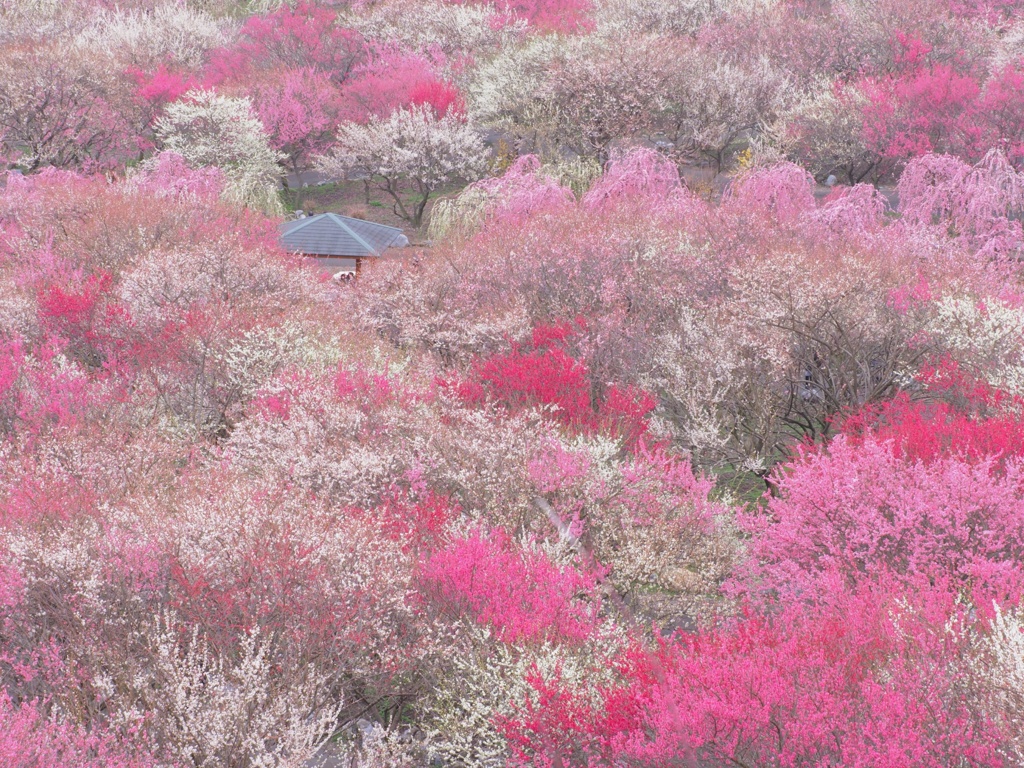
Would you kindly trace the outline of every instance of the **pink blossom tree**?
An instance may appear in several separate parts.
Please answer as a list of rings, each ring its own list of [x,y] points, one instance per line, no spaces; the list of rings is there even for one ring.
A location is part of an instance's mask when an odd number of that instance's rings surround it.
[[[276,82],[259,84],[256,89],[254,108],[267,133],[271,147],[284,156],[286,186],[295,185],[295,208],[302,208],[302,175],[313,168],[315,157],[328,149],[332,135],[339,121],[339,97],[327,74],[311,70],[286,72]]]
[[[326,7],[303,1],[295,5],[285,4],[266,16],[255,15],[248,18],[240,31],[239,41],[234,45],[212,53],[205,84],[218,85],[231,80],[246,81],[257,73],[284,70],[313,70],[326,74],[335,85],[341,85],[364,56],[364,42],[358,33],[339,26],[337,13]]]

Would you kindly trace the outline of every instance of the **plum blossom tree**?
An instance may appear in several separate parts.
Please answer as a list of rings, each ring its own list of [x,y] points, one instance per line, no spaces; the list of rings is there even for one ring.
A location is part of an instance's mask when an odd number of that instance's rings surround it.
[[[553,141],[558,145],[567,145],[582,155],[593,156],[602,164],[608,161],[611,141],[632,137],[648,128],[664,102],[664,91],[667,86],[666,59],[673,54],[662,41],[639,39],[626,48],[602,45],[600,41],[584,38],[563,52],[538,95],[550,122]]]
[[[532,215],[568,207],[575,202],[572,192],[552,176],[539,173],[542,167],[537,156],[527,155],[519,158],[499,177],[486,178],[469,185],[453,199],[439,201],[432,211],[430,223],[431,236],[437,238],[450,234],[469,234],[486,223],[488,219],[504,221],[515,219],[525,222]]]
[[[126,181],[131,188],[143,192],[149,192],[158,197],[182,198],[203,201],[216,202],[223,191],[226,181],[223,172],[217,167],[190,168],[183,157],[172,152],[163,152],[151,158],[141,166],[140,172],[130,175]]]
[[[358,33],[339,24],[337,12],[318,4],[301,0],[296,3],[281,3],[269,13],[251,15],[239,31],[237,42],[212,53],[207,73],[207,85],[218,85],[230,80],[245,82],[254,73],[295,69],[311,69],[327,74],[335,85],[343,84],[355,66],[364,59],[364,42]]]
[[[530,37],[520,45],[507,46],[490,59],[478,66],[472,74],[467,92],[469,114],[475,121],[521,132],[540,132],[544,127],[540,119],[544,113],[536,96],[545,86],[550,71],[555,65],[560,49],[557,40],[551,37]]]
[[[784,107],[789,97],[787,79],[766,59],[745,66],[734,64],[701,48],[683,52],[672,65],[668,89],[668,100],[658,124],[659,131],[673,146],[671,151],[681,159],[700,159],[711,161],[717,172],[722,170],[728,148],[742,135],[752,138]]]
[[[476,119],[512,130],[523,140],[531,141],[541,154],[556,156],[561,147],[606,163],[612,141],[630,138],[650,127],[665,101],[668,86],[667,67],[674,54],[665,40],[638,38],[628,46],[610,45],[592,36],[572,39],[561,45],[549,40],[530,41],[520,48],[506,51],[480,70],[470,92],[470,110]]]
[[[1019,218],[1024,206],[1024,177],[1012,167],[1005,154],[998,150],[992,150],[973,166],[955,157],[947,155],[928,155],[908,163],[897,188],[900,194],[900,212],[907,221],[923,227],[945,227],[947,233],[965,242],[972,251],[984,257],[999,258],[1020,252],[1024,236]]]
[[[462,99],[457,89],[437,74],[437,67],[430,57],[391,47],[376,46],[369,49],[368,60],[354,70],[343,92],[343,117],[353,122],[364,123],[371,117],[385,118],[398,108],[424,104],[430,104],[441,118],[451,109],[463,112]]]
[[[81,57],[70,57],[59,54],[56,47],[15,46],[7,46],[0,54],[0,70],[3,74],[0,89],[0,139],[5,159],[9,165],[31,171],[46,167],[94,170],[109,169],[133,154],[135,148],[130,127],[116,106],[117,98],[111,83],[87,67]]]
[[[957,364],[947,357],[939,366],[925,366],[918,377],[925,390],[913,399],[906,393],[851,414],[842,420],[841,431],[856,445],[868,438],[880,443],[889,442],[895,456],[902,460],[929,463],[938,459],[953,457],[968,463],[992,460],[994,469],[1001,471],[1006,460],[1018,457],[1024,447],[1021,439],[1022,423],[1016,411],[1019,396],[997,388],[971,377]]]
[[[75,46],[110,58],[123,67],[151,71],[162,65],[171,66],[191,72],[198,72],[204,67],[212,50],[227,45],[235,30],[231,23],[214,17],[206,10],[170,2],[161,2],[150,8],[127,8],[105,9],[96,14],[89,24],[76,35],[74,42]]]
[[[158,764],[152,755],[133,755],[124,750],[116,733],[88,733],[68,723],[61,723],[47,717],[41,706],[34,702],[26,702],[16,706],[6,691],[0,699],[0,721],[3,725],[3,734],[0,738],[0,755],[9,766],[39,766],[47,768],[62,766],[69,768],[149,768]]]
[[[264,128],[248,99],[222,96],[211,90],[193,90],[184,99],[169,105],[164,116],[156,124],[157,135],[165,149],[181,155],[193,167],[220,167],[228,180],[225,197],[241,205],[272,211],[281,209],[276,187],[282,155],[272,148]]]
[[[858,85],[865,93],[867,101],[864,112],[864,139],[866,144],[880,155],[894,161],[903,161],[931,152],[955,153],[974,160],[979,154],[980,130],[974,113],[980,87],[973,77],[956,71],[951,65],[936,64],[930,67],[921,66],[887,78],[868,78]]]
[[[249,631],[241,641],[237,660],[218,655],[197,630],[183,639],[175,625],[181,621],[171,613],[157,619],[147,632],[153,658],[148,665],[139,665],[135,670],[134,691],[138,704],[154,714],[160,725],[155,736],[182,763],[204,768],[216,766],[286,766],[314,754],[333,731],[344,702],[331,700],[328,677],[311,671],[293,676],[282,676],[270,657],[272,642],[262,637],[258,626]],[[160,691],[159,696],[150,701],[150,691]]]
[[[318,168],[328,176],[341,177],[354,173],[366,173],[378,187],[392,198],[395,213],[415,227],[421,224],[426,206],[432,194],[445,184],[458,180],[474,180],[486,171],[486,148],[476,129],[457,116],[450,114],[439,118],[430,106],[420,106],[396,110],[388,119],[372,118],[366,126],[350,123],[339,127],[336,146],[319,160]]]
[[[623,36],[641,34],[663,34],[690,35],[727,10],[728,3],[703,0],[684,0],[680,2],[666,2],[662,0],[599,0],[594,4],[593,17],[598,34]]]
[[[1018,761],[1024,758],[1024,740],[1020,735],[1020,724],[1024,718],[1024,628],[1018,611],[1000,611],[997,606],[991,633],[984,637],[975,659],[975,670],[982,682],[979,692],[986,709],[994,720],[1004,722],[1013,735],[1005,749],[1009,758]]]
[[[835,174],[851,185],[886,172],[888,168],[877,153],[866,146],[863,135],[861,114],[865,106],[866,96],[857,88],[844,85],[841,80],[815,83],[811,90],[803,95],[780,116],[775,138],[789,157],[803,165],[820,181],[824,182],[831,175]]]
[[[984,85],[979,104],[980,120],[987,126],[985,145],[1003,150],[1015,167],[1020,168],[1024,160],[1024,134],[1021,129],[1024,106],[1024,75],[1020,60],[1015,64],[1009,63],[991,75]]]
[[[771,502],[772,517],[747,521],[756,534],[755,557],[749,565],[752,585],[770,583],[784,595],[824,596],[839,583],[851,588],[863,581],[893,577],[913,583],[914,579],[956,583],[977,596],[981,605],[995,597],[1001,601],[1019,594],[1021,574],[1013,565],[1024,543],[1020,538],[1021,501],[1017,492],[1018,459],[1007,458],[1004,474],[995,470],[991,455],[972,462],[955,455],[935,458],[927,464],[894,455],[893,446],[879,443],[869,436],[856,445],[841,436],[832,441],[827,453],[804,452],[787,469],[787,475],[779,478],[781,494]],[[840,473],[850,482],[844,488],[834,482]]]
[[[408,0],[393,0],[362,9],[358,14],[351,14],[345,21],[359,31],[368,39],[379,42],[388,41],[413,51],[438,50],[453,62],[464,56],[479,57],[499,51],[525,34],[528,24],[525,20],[512,18],[489,5],[450,3],[443,0],[431,0],[413,3]],[[417,24],[408,24],[409,13],[417,14]]]
[[[589,16],[592,5],[591,0],[499,0],[495,5],[499,12],[527,20],[534,27],[541,31],[568,34],[587,30],[593,26]],[[456,0],[460,3],[475,2],[478,0]]]
[[[338,123],[339,103],[338,95],[325,74],[308,70],[287,72],[276,81],[259,83],[255,91],[255,110],[267,133],[271,147],[283,155],[282,162],[291,176],[285,175],[285,186],[295,184],[295,208],[301,208],[303,191],[301,174],[313,167],[315,156],[328,150],[334,129]]]
[[[595,630],[600,601],[588,602],[596,587],[593,574],[582,574],[571,567],[559,568],[540,552],[516,552],[510,549],[510,539],[504,531],[498,529],[491,532],[473,531],[468,538],[453,541],[448,548],[437,551],[423,564],[421,578],[433,601],[447,611],[470,614],[475,621],[493,627],[493,631],[505,642],[542,642],[549,637],[579,642],[585,639]]]

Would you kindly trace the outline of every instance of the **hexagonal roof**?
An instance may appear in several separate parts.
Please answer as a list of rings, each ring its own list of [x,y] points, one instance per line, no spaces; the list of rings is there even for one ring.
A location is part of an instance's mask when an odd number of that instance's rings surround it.
[[[378,256],[389,247],[403,247],[408,245],[408,240],[401,229],[331,213],[325,213],[309,217],[286,222],[280,226],[282,246],[289,251],[312,255],[353,257],[357,258]]]

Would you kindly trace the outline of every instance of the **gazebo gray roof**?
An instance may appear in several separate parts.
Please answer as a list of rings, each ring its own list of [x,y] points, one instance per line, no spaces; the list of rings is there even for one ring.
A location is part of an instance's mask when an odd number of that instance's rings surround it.
[[[403,247],[410,244],[401,229],[331,213],[325,213],[305,218],[286,222],[280,226],[282,246],[289,251],[311,255],[360,258],[378,256],[389,247]]]

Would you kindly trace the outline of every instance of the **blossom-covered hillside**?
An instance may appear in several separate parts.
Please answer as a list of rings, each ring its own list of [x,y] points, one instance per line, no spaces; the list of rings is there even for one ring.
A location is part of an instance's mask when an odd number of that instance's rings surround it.
[[[271,0],[0,0],[0,149],[7,172],[0,190],[0,763],[18,768],[241,768],[586,766],[990,768],[1024,765],[1024,12],[1013,0],[568,0],[283,2]],[[351,281],[331,280],[315,259],[282,250],[278,227],[304,205],[404,225],[415,247],[368,259]]]

